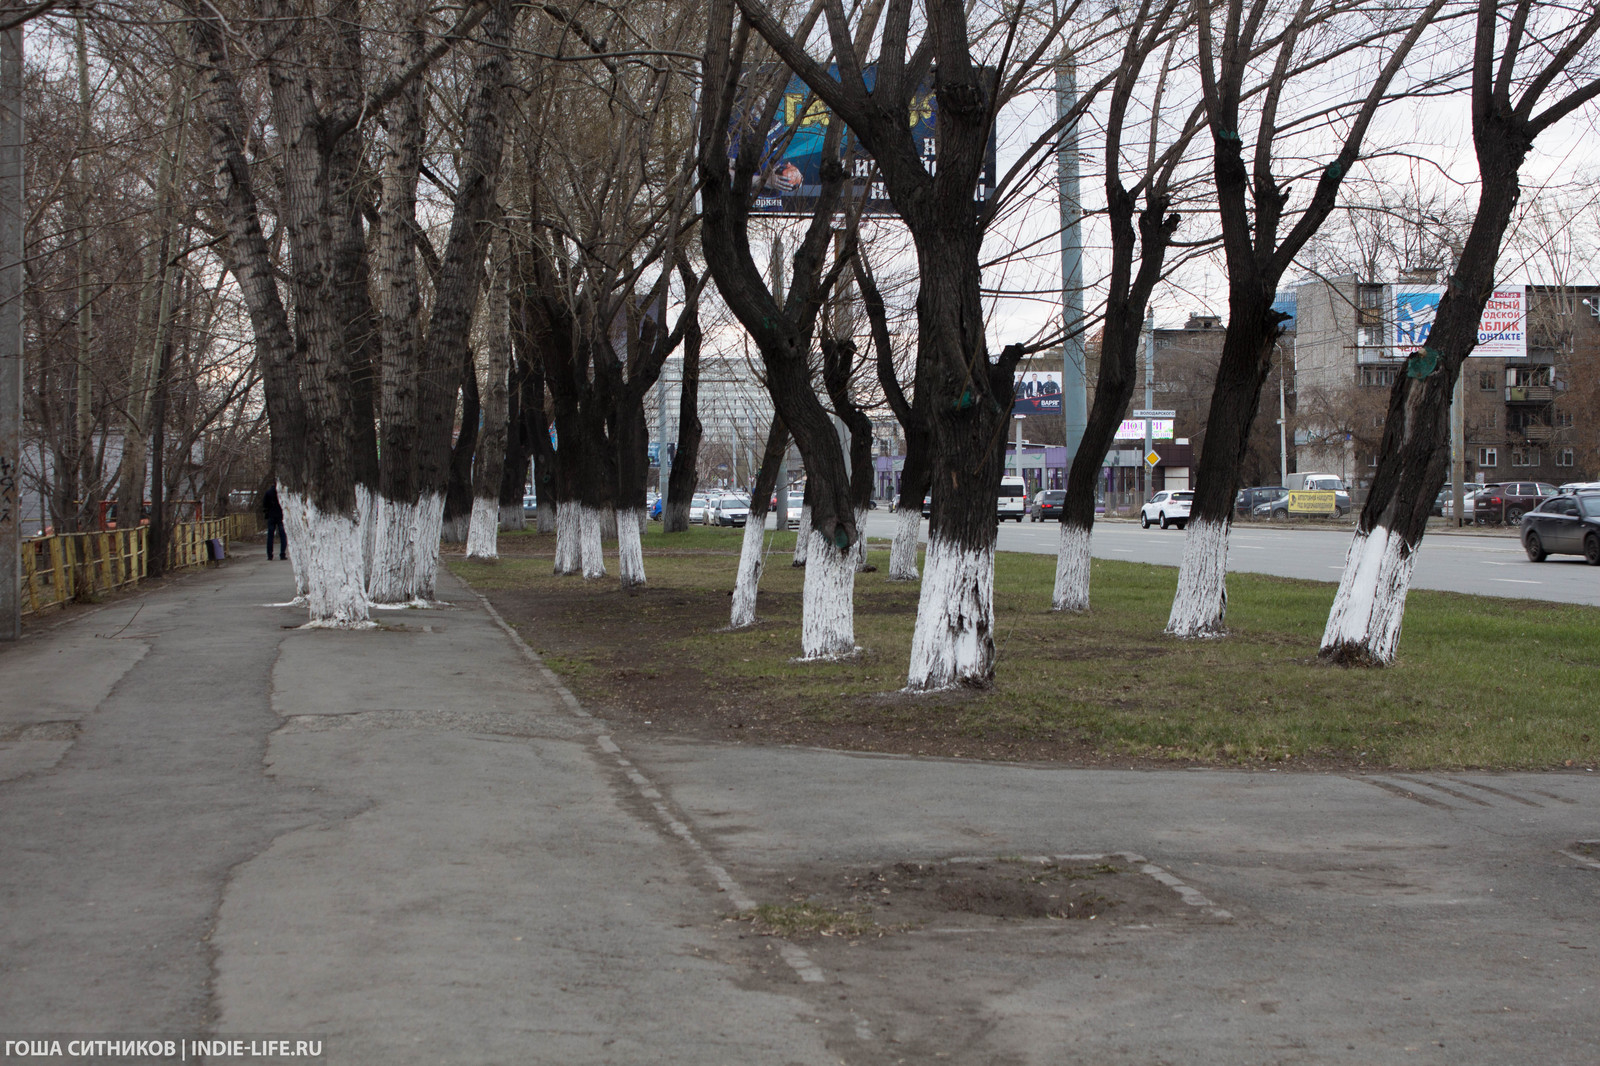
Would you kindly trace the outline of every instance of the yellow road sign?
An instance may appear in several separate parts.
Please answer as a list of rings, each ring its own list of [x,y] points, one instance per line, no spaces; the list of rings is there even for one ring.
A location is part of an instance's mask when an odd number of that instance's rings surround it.
[[[1144,457],[1146,464],[1152,468],[1160,462],[1160,456],[1152,450],[1152,451]]]

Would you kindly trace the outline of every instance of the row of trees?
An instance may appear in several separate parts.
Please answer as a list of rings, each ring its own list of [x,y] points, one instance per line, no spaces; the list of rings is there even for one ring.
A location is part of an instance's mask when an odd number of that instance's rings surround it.
[[[171,52],[171,83],[149,236],[131,243],[139,329],[162,338],[194,295],[168,263],[204,233],[233,281],[198,270],[214,300],[238,299],[247,317],[301,589],[315,625],[364,625],[370,605],[429,601],[443,532],[456,525],[472,556],[493,557],[500,522],[520,523],[521,480],[530,458],[557,537],[557,572],[603,575],[602,530],[615,522],[623,586],[646,581],[640,542],[647,466],[644,405],[670,355],[681,351],[685,388],[666,525],[680,528],[695,466],[694,385],[708,282],[752,346],[774,408],[733,601],[733,625],[753,622],[766,503],[791,440],[806,467],[804,657],[826,659],[854,652],[851,605],[871,487],[871,426],[860,397],[877,391],[899,419],[909,446],[890,579],[914,579],[918,505],[931,493],[931,523],[907,685],[917,691],[992,679],[994,512],[1018,360],[1061,336],[1011,335],[993,300],[997,267],[1030,254],[1027,221],[1064,137],[1091,124],[1098,130],[1107,242],[1096,397],[1071,472],[1053,596],[1057,610],[1087,610],[1096,475],[1133,390],[1141,326],[1163,277],[1196,254],[1219,254],[1228,278],[1228,319],[1169,634],[1189,639],[1225,632],[1227,538],[1241,461],[1280,330],[1273,294],[1337,209],[1351,176],[1378,180],[1391,111],[1468,93],[1482,191],[1428,350],[1413,359],[1391,395],[1383,455],[1323,644],[1331,660],[1392,660],[1412,555],[1445,470],[1444,411],[1492,284],[1523,164],[1537,139],[1600,93],[1587,66],[1600,15],[1484,0],[1304,0],[1293,8],[1255,0],[1145,0],[1115,8],[1041,1],[983,5],[960,0],[817,0],[790,9],[762,0],[537,3],[479,0],[445,11],[408,0],[179,2],[176,20],[151,19],[141,46]],[[780,175],[781,150],[802,124],[777,122],[778,114],[826,117],[810,213],[784,228],[793,251],[764,264],[752,204]],[[87,275],[66,250],[56,288],[59,346],[81,352]],[[896,223],[863,227],[868,187],[892,203]],[[1000,130],[1008,146],[997,186],[985,185],[989,141]],[[916,115],[937,112],[932,150],[916,137]],[[196,175],[189,140],[207,145],[213,171]],[[83,213],[63,194],[61,233]],[[192,187],[194,209],[162,191]],[[1074,93],[1053,92],[1066,68]],[[807,95],[792,108],[792,75]]]

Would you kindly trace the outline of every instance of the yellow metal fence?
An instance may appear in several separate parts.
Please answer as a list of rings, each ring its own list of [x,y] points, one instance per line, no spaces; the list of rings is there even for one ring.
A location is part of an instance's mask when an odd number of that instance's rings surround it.
[[[22,569],[23,615],[135,585],[148,575],[148,526],[133,529],[47,536],[22,541]],[[167,570],[174,570],[203,565],[210,559],[207,542],[213,539],[240,540],[260,532],[260,519],[253,514],[234,514],[215,519],[175,523],[168,536]]]

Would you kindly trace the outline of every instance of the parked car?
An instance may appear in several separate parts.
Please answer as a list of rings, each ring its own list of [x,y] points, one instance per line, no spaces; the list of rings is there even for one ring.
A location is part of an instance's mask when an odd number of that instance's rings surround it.
[[[1556,495],[1545,500],[1522,517],[1521,539],[1529,560],[1542,563],[1550,554],[1580,554],[1591,565],[1600,566],[1600,492],[1589,491],[1571,495]]]
[[[1557,494],[1554,486],[1547,483],[1523,481],[1491,484],[1476,494],[1474,520],[1477,525],[1498,524],[1518,525],[1526,513],[1536,507],[1546,498]]]
[[[711,503],[707,523],[722,526],[743,527],[747,522],[749,514],[749,500],[741,494],[731,493],[719,496]]]
[[[537,499],[536,495],[528,494],[523,496],[523,512],[525,521],[531,521],[536,519],[537,515]]]
[[[1453,483],[1446,483],[1436,497],[1431,514],[1440,517],[1453,517]],[[1463,487],[1464,514],[1469,517],[1473,514],[1472,497],[1486,486],[1483,482],[1464,482]]]
[[[1600,492],[1600,481],[1594,482],[1569,482],[1558,487],[1558,494],[1565,495],[1574,495],[1593,492]]]
[[[709,497],[702,494],[697,494],[692,497],[689,512],[689,522],[705,524],[707,517],[707,510],[709,506]]]
[[[1064,507],[1065,490],[1043,490],[1035,494],[1030,509],[1030,521],[1060,520]]]
[[[1257,507],[1264,503],[1271,503],[1286,497],[1289,490],[1282,486],[1258,486],[1238,490],[1235,500],[1235,514],[1243,516],[1253,516]]]
[[[1475,515],[1475,503],[1476,489],[1469,492],[1464,492],[1463,499],[1463,521],[1469,523],[1474,521]],[[1441,505],[1440,516],[1451,521],[1454,517],[1454,502],[1452,498],[1446,498]]]
[[[648,515],[651,520],[662,520],[664,497],[657,497],[650,505],[648,509]]]
[[[1175,491],[1164,490],[1155,494],[1147,503],[1142,506],[1140,520],[1142,528],[1148,529],[1152,523],[1158,524],[1163,530],[1174,524],[1180,529],[1185,528],[1189,519],[1194,492],[1189,490]]]
[[[1014,519],[1020,524],[1027,512],[1028,498],[1026,484],[1023,478],[1014,476],[1004,476],[1001,480],[997,502],[997,515],[999,520]]]

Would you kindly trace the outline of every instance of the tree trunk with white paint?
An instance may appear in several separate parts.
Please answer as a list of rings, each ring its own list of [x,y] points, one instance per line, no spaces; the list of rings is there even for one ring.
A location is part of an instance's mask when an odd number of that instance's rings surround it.
[[[896,512],[896,528],[891,547],[888,578],[893,581],[916,581],[920,576],[917,565],[917,558],[922,519],[919,507],[906,507],[902,505]]]
[[[810,517],[810,508],[808,504],[804,504],[801,509],[796,536],[796,543],[793,555],[792,566],[797,568],[806,566],[810,541],[811,526]]]
[[[292,606],[307,606],[309,602],[309,580],[304,561],[309,559],[310,533],[306,523],[304,501],[299,494],[283,490],[280,494],[280,502],[283,512],[284,533],[289,547],[288,552],[295,579],[296,593]]]
[[[1191,517],[1187,525],[1178,583],[1166,629],[1169,635],[1187,639],[1225,636],[1227,555],[1230,526],[1228,521]]]
[[[757,522],[753,511],[743,531],[741,551],[731,602],[730,628],[736,629],[753,625],[756,620],[756,608],[759,585],[764,567],[765,520]]]
[[[360,522],[354,513],[324,513],[308,502],[305,506],[305,523],[309,540],[308,563],[308,606],[311,619],[307,628],[363,628],[371,625],[363,571]]]
[[[811,544],[808,555],[803,591],[802,636],[802,659],[806,661],[831,661],[849,657],[856,652],[853,631],[853,590],[856,569],[851,548],[838,549],[817,530],[810,533]]]
[[[764,545],[766,520],[777,483],[778,473],[789,444],[789,435],[780,418],[775,417],[770,427],[761,462],[752,490],[731,604],[730,627],[736,629],[754,624],[759,584],[764,568]]]
[[[581,529],[580,504],[576,499],[559,501],[556,505],[556,543],[554,573],[559,576],[569,576],[582,573]]]
[[[1397,652],[1404,610],[1415,555],[1400,532],[1380,527],[1371,531],[1358,531],[1349,549],[1341,581],[1320,643],[1324,654],[1348,664],[1385,665],[1393,662]]]
[[[618,548],[618,570],[621,587],[625,590],[646,586],[646,579],[642,549],[641,530],[644,514],[642,508],[631,508],[615,512]]]
[[[591,580],[605,577],[607,573],[604,560],[602,534],[605,512],[587,504],[579,504],[580,553],[583,578]]]
[[[994,549],[973,548],[932,535],[927,548],[918,611],[911,652],[907,689],[911,691],[933,691],[965,684],[986,684],[993,676],[994,645],[993,632],[993,597]]]
[[[1089,602],[1092,531],[1078,524],[1061,521],[1055,578],[1051,608],[1056,611],[1081,612],[1089,610]]]
[[[473,464],[473,503],[465,555],[469,558],[497,559],[502,473],[508,444],[510,344],[509,327],[509,250],[503,232],[490,243],[491,275],[484,303],[482,333],[486,364],[485,385],[483,391],[483,429],[479,436]]]

